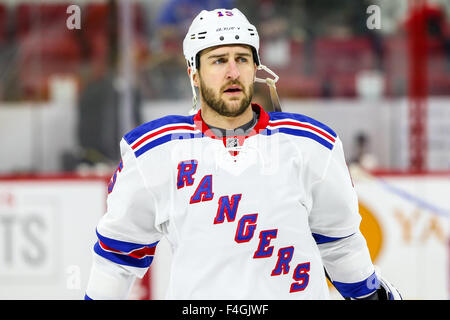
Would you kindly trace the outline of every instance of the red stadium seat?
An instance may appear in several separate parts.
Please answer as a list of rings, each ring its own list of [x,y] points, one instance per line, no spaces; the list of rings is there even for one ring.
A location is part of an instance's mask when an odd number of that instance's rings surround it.
[[[268,65],[280,78],[277,84],[277,89],[281,95],[292,97],[310,97],[319,95],[320,89],[320,85],[315,77],[305,76],[304,72],[305,62],[306,64],[304,53],[304,43],[300,41],[290,41],[289,46],[289,55],[290,59],[286,65],[282,66],[274,66]],[[261,46],[260,53],[262,57],[264,56],[265,44],[263,39]],[[267,62],[262,61],[265,65]]]
[[[329,76],[336,73],[345,74],[354,74],[359,71],[363,70],[372,69],[375,67],[375,55],[369,39],[365,37],[357,37],[353,38],[345,39],[321,38],[316,40],[314,52],[315,64],[320,76]]]
[[[385,83],[386,95],[390,97],[407,94],[407,85],[406,80],[408,76],[408,47],[407,38],[403,35],[395,35],[391,36],[388,36],[383,39],[383,49],[384,53],[383,60],[383,67],[385,74]]]
[[[84,14],[83,21],[83,26],[88,34],[106,33],[108,25],[108,21],[109,9],[106,3],[88,3],[83,10]]]
[[[56,74],[64,74],[77,75],[80,71],[82,61],[81,56],[81,49],[77,40],[69,31],[62,29],[56,29],[51,31],[45,32],[38,30],[30,33],[20,41],[19,45],[18,60],[18,69],[20,82],[19,82],[28,98],[42,96],[42,92],[47,89],[49,77]]]
[[[408,94],[408,82],[410,69],[409,64],[409,58],[410,54],[408,45],[408,39],[405,34],[400,36],[395,36],[387,37],[383,40],[384,44],[384,68],[385,72],[387,95],[394,96],[401,94]],[[448,66],[448,58],[445,53],[443,45],[438,39],[428,38],[427,41],[428,48],[427,53],[427,68],[428,86],[427,90],[430,95],[438,95],[449,94],[449,74],[447,70]]]
[[[21,38],[38,29],[48,31],[61,28],[66,28],[66,22],[68,15],[66,11],[67,7],[71,5],[71,3],[39,3],[35,4],[29,3],[21,3],[23,4],[18,4],[15,10],[15,16],[17,35]]]
[[[280,79],[277,85],[277,90],[280,97],[311,98],[317,97],[321,96],[322,91],[320,79],[317,77],[311,76],[307,76],[300,74],[281,74]]]
[[[429,75],[428,76],[428,90],[430,95],[437,96],[448,96],[449,94],[450,82],[450,75],[447,71],[447,73],[441,72],[443,73],[433,73]]]
[[[2,44],[5,40],[6,42],[7,31],[8,25],[7,27],[8,17],[8,8],[4,4],[0,4],[0,44]]]
[[[354,37],[345,39],[325,38],[319,38],[315,41],[314,50],[314,63],[318,77],[322,80],[322,83],[328,87],[328,91],[332,96],[351,97],[356,96],[356,90],[355,79],[357,74],[362,71],[375,69],[376,65],[376,58],[375,53],[370,41],[367,37]]]
[[[94,35],[98,33],[106,33],[107,31],[111,12],[111,8],[109,7],[107,3],[88,3],[83,9],[84,16],[83,19],[83,26],[89,34]],[[145,33],[145,18],[144,13],[139,3],[133,3],[132,8],[133,12],[134,28],[134,32],[141,34]],[[112,18],[116,21],[116,25],[118,25],[120,18],[120,13],[119,10],[116,14],[117,16]]]

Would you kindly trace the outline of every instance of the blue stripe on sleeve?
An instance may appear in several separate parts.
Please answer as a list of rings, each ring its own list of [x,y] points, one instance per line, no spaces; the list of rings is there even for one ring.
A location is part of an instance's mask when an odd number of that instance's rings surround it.
[[[128,252],[145,247],[145,246],[149,247],[153,247],[157,245],[159,241],[149,244],[140,244],[123,241],[113,239],[103,236],[96,229],[96,233],[99,240],[103,243],[109,247],[122,252]]]
[[[317,244],[321,244],[330,242],[346,238],[351,236],[351,235],[343,237],[330,237],[323,235],[315,233],[312,233],[312,235]]]
[[[352,283],[346,283],[335,281],[331,281],[334,286],[340,293],[343,297],[348,298],[356,298],[368,295],[376,291],[378,287],[379,282],[375,273],[374,273],[369,277],[363,281]]]
[[[147,268],[151,265],[153,258],[152,256],[146,256],[140,259],[129,256],[124,254],[120,254],[108,251],[103,250],[98,241],[94,246],[94,252],[100,256],[113,262],[122,265],[129,266],[141,268]]]

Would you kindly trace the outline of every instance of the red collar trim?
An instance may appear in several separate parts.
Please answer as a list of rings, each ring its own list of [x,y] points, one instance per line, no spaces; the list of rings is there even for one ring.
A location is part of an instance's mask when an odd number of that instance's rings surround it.
[[[254,111],[259,112],[259,119],[258,121],[250,133],[245,136],[235,136],[238,140],[240,145],[242,145],[245,139],[249,137],[257,134],[266,128],[269,122],[269,114],[259,105],[255,103],[252,103],[251,106]],[[199,130],[205,135],[209,137],[214,139],[223,140],[225,146],[226,144],[226,139],[231,137],[218,137],[214,135],[213,131],[209,129],[208,125],[204,122],[201,116],[201,108],[193,118],[196,128]]]

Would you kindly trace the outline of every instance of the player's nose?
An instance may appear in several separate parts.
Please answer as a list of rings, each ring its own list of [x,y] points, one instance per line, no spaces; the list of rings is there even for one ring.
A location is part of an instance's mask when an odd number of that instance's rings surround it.
[[[226,76],[228,80],[234,80],[238,78],[239,78],[240,74],[238,67],[235,61],[230,59],[227,70]]]

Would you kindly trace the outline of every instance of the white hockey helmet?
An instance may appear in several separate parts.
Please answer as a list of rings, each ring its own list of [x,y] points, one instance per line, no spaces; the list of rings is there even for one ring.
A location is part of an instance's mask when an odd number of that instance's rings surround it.
[[[258,82],[263,82],[275,88],[274,84],[278,80],[278,76],[269,69],[261,64],[259,54],[259,36],[255,26],[251,24],[242,12],[235,8],[233,9],[217,9],[210,11],[202,10],[194,19],[183,41],[183,52],[188,65],[191,69],[190,78],[193,95],[193,108],[191,114],[196,112],[197,98],[193,81],[193,76],[198,67],[198,55],[202,50],[216,46],[234,44],[241,44],[250,46],[252,50],[254,60],[260,71],[262,69],[274,76],[274,79],[264,79],[254,78]]]
[[[194,73],[197,69],[197,54],[204,49],[220,45],[235,44],[243,44],[248,45],[252,48],[256,65],[260,65],[258,52],[259,48],[259,36],[256,29],[247,19],[242,12],[235,8],[231,10],[223,9],[217,9],[210,11],[202,10],[193,21],[187,33],[183,42],[183,52],[189,66]]]

